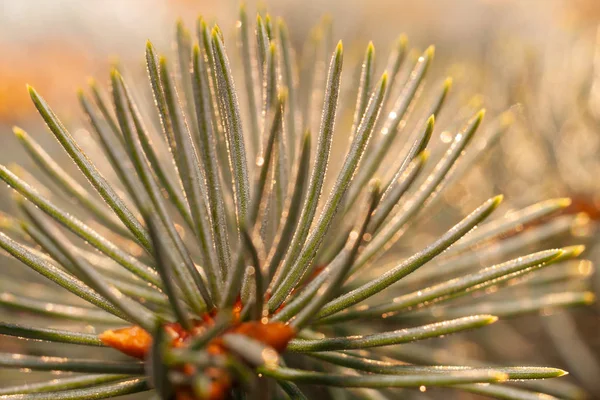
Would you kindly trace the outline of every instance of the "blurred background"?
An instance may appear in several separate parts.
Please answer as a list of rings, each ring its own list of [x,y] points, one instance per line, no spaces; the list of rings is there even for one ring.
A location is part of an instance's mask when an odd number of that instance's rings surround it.
[[[506,193],[509,207],[521,207],[549,197],[571,197],[574,201],[570,211],[588,221],[567,232],[561,242],[587,243],[586,258],[598,264],[600,260],[595,222],[600,219],[600,2],[596,0],[279,0],[270,2],[248,2],[250,13],[264,9],[286,20],[301,64],[302,47],[314,26],[326,14],[333,19],[332,39],[343,39],[348,59],[358,64],[367,43],[373,40],[383,67],[389,48],[401,32],[407,34],[411,48],[423,50],[430,44],[437,46],[432,81],[453,77],[453,110],[476,109],[484,105],[492,117],[510,109],[514,124],[478,163],[445,196],[447,217],[462,215],[493,193]],[[232,38],[239,2],[232,0],[0,0],[0,163],[16,162],[25,169],[33,165],[11,132],[13,124],[25,128],[53,154],[60,150],[44,127],[31,102],[24,85],[31,84],[43,95],[73,132],[87,129],[75,95],[77,88],[85,87],[90,76],[105,84],[111,63],[120,63],[132,77],[144,80],[144,43],[148,38],[163,52],[172,51],[175,19],[180,18],[191,28],[198,15],[220,23],[226,35]],[[585,388],[591,398],[600,398],[600,307],[596,306],[520,318],[512,322],[500,322],[494,334],[478,333],[476,337],[439,343],[454,356],[487,357],[501,362],[546,364],[570,370],[571,376],[564,379]],[[0,209],[10,210],[10,192],[0,191]],[[240,63],[232,44],[228,49],[233,63]],[[444,131],[436,131],[433,141],[445,142]],[[356,77],[351,70],[344,78],[350,87]],[[598,292],[600,279],[592,278],[590,289]],[[10,345],[0,336],[0,352]],[[0,267],[14,262],[2,257]],[[347,143],[338,142],[341,154]]]

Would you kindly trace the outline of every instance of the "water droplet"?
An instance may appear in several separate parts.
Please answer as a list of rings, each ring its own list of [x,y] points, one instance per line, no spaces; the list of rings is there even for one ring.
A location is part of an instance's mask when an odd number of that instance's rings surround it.
[[[264,349],[261,354],[262,358],[267,366],[268,367],[273,367],[277,365],[279,361],[279,357],[277,352],[273,349],[268,348],[270,349]]]
[[[440,135],[440,138],[443,143],[450,143],[452,139],[452,137],[451,133],[447,131],[443,131]]]

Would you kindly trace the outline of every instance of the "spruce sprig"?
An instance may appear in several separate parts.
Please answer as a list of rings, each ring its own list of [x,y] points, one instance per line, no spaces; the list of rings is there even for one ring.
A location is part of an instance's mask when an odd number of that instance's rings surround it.
[[[0,323],[0,335],[69,345],[113,348],[131,357],[125,360],[110,350],[98,357],[54,356],[51,348],[42,346],[32,354],[0,353],[0,367],[81,374],[0,389],[0,399],[99,399],[152,390],[162,399],[289,398],[334,398],[332,388],[344,387],[353,398],[396,398],[399,389],[440,386],[502,398],[574,397],[562,383],[537,384],[533,381],[565,375],[559,368],[483,365],[471,360],[439,359],[416,341],[483,327],[503,318],[544,309],[589,304],[594,296],[588,292],[549,293],[507,302],[479,297],[476,304],[454,302],[493,289],[579,278],[571,274],[543,274],[551,266],[566,266],[584,250],[580,245],[526,254],[524,247],[556,235],[576,223],[576,216],[551,217],[570,205],[567,199],[548,200],[497,218],[490,218],[503,196],[492,197],[413,254],[391,253],[397,260],[390,266],[377,261],[399,240],[418,231],[420,217],[439,209],[441,193],[473,166],[486,147],[469,146],[483,122],[483,109],[466,119],[445,151],[428,152],[452,82],[447,78],[425,103],[421,99],[434,55],[433,46],[413,60],[407,55],[408,39],[400,37],[379,80],[374,44],[368,44],[355,89],[358,97],[352,110],[342,101],[344,50],[341,41],[334,49],[326,39],[331,29],[326,20],[314,29],[303,54],[304,68],[299,68],[285,21],[259,14],[253,34],[245,5],[236,26],[245,91],[238,91],[222,30],[199,18],[196,39],[180,21],[176,26],[176,66],[147,42],[146,63],[154,109],[147,109],[117,67],[110,73],[110,102],[93,82],[90,97],[80,90],[79,101],[107,163],[96,165],[42,97],[29,86],[30,96],[47,126],[90,185],[83,186],[22,128],[13,131],[48,179],[70,203],[44,194],[9,168],[0,165],[0,178],[16,191],[21,217],[1,218],[0,246],[19,261],[78,297],[66,297],[48,285],[49,299],[30,295],[25,284],[10,277],[0,286],[0,307],[33,315],[36,327],[20,323],[11,312]],[[348,134],[350,145],[340,167],[329,165],[334,133]],[[485,137],[491,143],[509,124],[494,124]],[[406,143],[400,157],[384,162],[398,141]],[[338,128],[341,113],[352,113],[351,127]],[[517,253],[516,258],[491,265],[485,261]],[[87,325],[97,326],[103,334],[80,332]],[[312,116],[321,114],[321,121],[313,134]],[[116,181],[105,177],[108,165],[114,170]],[[333,176],[333,183],[327,195],[326,178]],[[47,324],[61,324],[63,329],[47,328]],[[487,267],[471,270],[483,260]],[[391,349],[384,357],[379,348]]]

